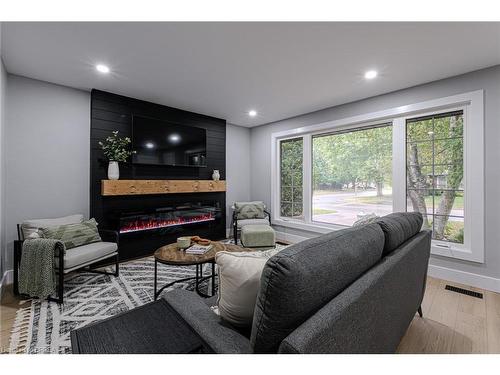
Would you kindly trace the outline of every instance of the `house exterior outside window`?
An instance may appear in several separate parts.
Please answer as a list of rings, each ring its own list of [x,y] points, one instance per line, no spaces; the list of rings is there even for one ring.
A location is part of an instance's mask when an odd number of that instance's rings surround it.
[[[476,262],[484,262],[484,92],[479,90],[472,92],[421,102],[272,134],[272,201],[273,223],[279,226],[319,233],[325,233],[351,226],[358,219],[371,214],[382,216],[391,212],[418,211],[424,216],[424,229],[433,230],[432,254]]]

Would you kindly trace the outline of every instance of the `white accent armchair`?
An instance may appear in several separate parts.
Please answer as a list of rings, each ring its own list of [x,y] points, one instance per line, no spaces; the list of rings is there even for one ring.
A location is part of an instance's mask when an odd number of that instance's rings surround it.
[[[63,257],[56,253],[55,265],[58,276],[57,298],[49,297],[49,301],[55,301],[59,303],[63,303],[64,280],[64,275],[77,270],[85,268],[87,272],[106,274],[117,276],[119,275],[119,234],[115,231],[110,230],[98,229],[102,242],[97,242],[81,246],[66,250]],[[38,228],[80,223],[84,221],[84,216],[80,214],[58,218],[50,219],[41,219],[27,220],[22,223],[17,225],[18,236],[18,240],[14,241],[14,294],[19,295],[19,289],[18,284],[19,276],[19,270],[22,254],[22,245],[25,239],[38,238]],[[114,258],[115,268],[115,273],[91,269],[91,265],[109,258]]]

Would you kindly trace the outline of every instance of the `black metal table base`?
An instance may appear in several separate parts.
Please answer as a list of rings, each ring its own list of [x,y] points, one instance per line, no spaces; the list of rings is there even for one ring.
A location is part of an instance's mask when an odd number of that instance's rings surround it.
[[[208,298],[215,295],[215,262],[211,262],[211,275],[207,276],[203,276],[203,264],[196,264],[196,273],[194,277],[189,277],[173,281],[163,286],[158,290],[158,278],[157,280],[158,272],[158,262],[155,258],[154,275],[154,300],[157,300],[158,296],[167,288],[177,283],[183,282],[195,279],[195,289],[198,294],[204,298]],[[207,294],[199,290],[200,283],[212,278],[211,295]]]

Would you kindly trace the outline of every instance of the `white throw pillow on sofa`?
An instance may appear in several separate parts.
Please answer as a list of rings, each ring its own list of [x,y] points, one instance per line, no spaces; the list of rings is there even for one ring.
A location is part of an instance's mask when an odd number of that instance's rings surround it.
[[[217,304],[218,306],[218,314],[225,320],[238,327],[249,327],[252,323],[254,310],[257,296],[260,286],[260,279],[264,266],[268,259],[280,251],[277,248],[265,251],[245,252],[230,252],[222,251],[217,253],[215,259],[218,266],[218,275],[219,283]]]

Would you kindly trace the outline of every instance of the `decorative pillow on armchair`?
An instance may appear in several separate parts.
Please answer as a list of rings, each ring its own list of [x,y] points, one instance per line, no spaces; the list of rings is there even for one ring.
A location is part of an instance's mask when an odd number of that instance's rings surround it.
[[[57,239],[64,243],[65,249],[69,249],[92,243],[102,241],[97,228],[97,222],[93,219],[79,223],[48,227],[39,229],[43,238]]]
[[[76,214],[63,217],[56,218],[42,219],[37,219],[25,220],[21,225],[22,235],[22,239],[26,239],[41,238],[38,232],[41,228],[57,226],[70,224],[81,223],[84,221],[84,216],[81,214]]]
[[[264,203],[261,201],[254,201],[250,202],[235,202],[234,205],[236,213],[237,220],[250,219],[264,219],[265,215],[264,211],[265,207]]]

